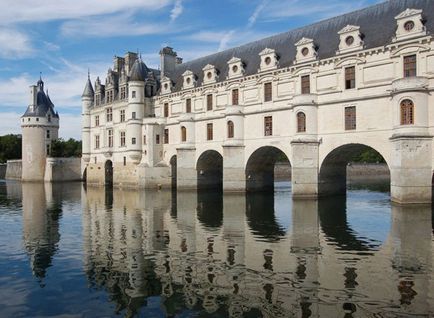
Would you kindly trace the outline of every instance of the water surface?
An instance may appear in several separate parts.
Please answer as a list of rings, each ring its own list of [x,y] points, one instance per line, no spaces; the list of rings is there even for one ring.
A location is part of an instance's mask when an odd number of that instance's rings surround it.
[[[211,193],[169,192],[115,190],[110,193],[98,188],[83,188],[81,184],[24,184],[7,182],[0,185],[0,317],[303,317],[426,317],[434,315],[433,232],[431,207],[400,207],[389,204],[389,194],[380,187],[371,188],[352,186],[345,197],[337,197],[313,201],[292,201],[289,187],[282,183],[274,194],[224,195]]]

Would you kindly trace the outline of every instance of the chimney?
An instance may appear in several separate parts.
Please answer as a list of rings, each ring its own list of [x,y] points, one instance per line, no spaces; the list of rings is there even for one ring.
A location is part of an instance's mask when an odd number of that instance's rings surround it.
[[[182,64],[183,60],[183,58],[179,57],[177,57],[176,62],[177,65]]]
[[[30,88],[30,93],[29,108],[31,112],[34,112],[37,104],[37,86],[35,85],[31,85]]]
[[[129,75],[129,73],[133,65],[137,58],[137,53],[129,52],[128,51],[125,55],[124,59],[125,67],[126,74]]]
[[[125,61],[124,58],[116,56],[114,58],[114,65],[113,69],[116,73],[120,74]]]
[[[161,72],[163,76],[168,76],[175,71],[175,67],[179,60],[183,61],[181,60],[183,59],[177,58],[177,53],[170,47],[163,47],[165,48],[161,49],[159,53],[160,55]]]

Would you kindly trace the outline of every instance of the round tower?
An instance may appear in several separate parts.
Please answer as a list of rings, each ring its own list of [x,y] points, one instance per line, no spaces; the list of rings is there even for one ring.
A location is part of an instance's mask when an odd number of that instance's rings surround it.
[[[58,139],[59,119],[59,115],[54,109],[54,105],[51,101],[48,95],[44,91],[44,82],[40,78],[36,85],[30,86],[30,99],[28,108],[21,118],[22,138],[22,181],[44,181],[46,158],[51,155],[51,141]]]
[[[91,146],[90,134],[91,122],[90,110],[93,104],[94,100],[94,92],[92,84],[90,80],[90,75],[88,74],[87,82],[82,95],[82,158],[83,162],[82,169],[83,170],[90,160]]]
[[[128,85],[128,110],[127,117],[128,115],[127,132],[127,147],[130,160],[134,163],[140,163],[142,152],[142,140],[141,136],[142,128],[142,121],[144,114],[145,92],[145,81],[147,76],[148,70],[145,64],[138,58],[133,65],[129,77],[130,77]]]

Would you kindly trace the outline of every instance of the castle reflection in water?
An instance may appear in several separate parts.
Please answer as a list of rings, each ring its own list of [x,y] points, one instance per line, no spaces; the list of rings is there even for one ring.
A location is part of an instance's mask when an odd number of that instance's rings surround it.
[[[62,210],[65,205],[81,202],[82,211],[77,212],[82,224],[82,231],[76,234],[82,244],[83,254],[83,272],[88,282],[88,290],[103,290],[108,296],[108,302],[115,305],[114,312],[127,316],[146,313],[147,303],[158,301],[160,309],[168,316],[185,313],[197,313],[236,317],[363,317],[374,313],[434,315],[433,232],[431,207],[401,207],[388,204],[387,194],[375,196],[367,203],[364,197],[368,192],[351,196],[317,201],[293,201],[289,192],[278,192],[274,194],[226,195],[208,193],[113,190],[109,192],[99,188],[84,188],[78,184],[55,185],[8,183],[6,189],[9,202],[22,200],[23,220],[23,245],[29,257],[33,275],[42,285],[62,240],[62,231],[58,223],[66,213]],[[377,208],[384,212],[371,213]]]

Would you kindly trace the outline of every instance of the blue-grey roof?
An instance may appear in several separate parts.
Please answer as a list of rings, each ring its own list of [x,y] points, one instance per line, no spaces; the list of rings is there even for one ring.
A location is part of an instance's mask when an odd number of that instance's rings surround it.
[[[129,76],[129,80],[132,81],[145,81],[148,75],[149,70],[146,65],[145,65],[141,59],[136,59],[131,69]]]
[[[88,75],[88,79],[85,88],[83,92],[82,97],[89,97],[93,98],[94,96],[94,90],[91,81],[90,82],[90,78]]]
[[[50,110],[52,114],[52,116],[57,118],[59,117],[57,112],[54,109],[54,105],[49,97],[47,91],[47,95],[44,91],[44,84],[42,80],[41,78],[37,83],[36,104],[34,109],[32,112],[30,107],[29,105],[26,111],[22,117],[45,117]]]
[[[172,81],[175,82],[175,91],[180,90],[183,84],[182,75],[186,70],[191,70],[197,77],[197,84],[201,86],[203,78],[203,68],[208,64],[214,65],[219,73],[219,81],[225,80],[228,73],[228,67],[227,63],[233,56],[241,59],[245,65],[245,75],[251,75],[257,73],[260,63],[259,53],[266,48],[274,49],[279,58],[279,68],[287,67],[292,65],[296,55],[295,43],[304,37],[313,39],[318,49],[318,59],[333,57],[338,49],[340,40],[338,32],[348,25],[360,26],[360,31],[364,36],[364,44],[366,49],[378,47],[391,43],[396,31],[396,16],[408,8],[417,9],[422,9],[427,31],[432,34],[434,30],[434,0],[389,0],[389,1],[303,27],[220,52],[185,63],[177,65],[175,71],[171,77]]]

